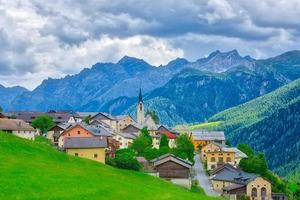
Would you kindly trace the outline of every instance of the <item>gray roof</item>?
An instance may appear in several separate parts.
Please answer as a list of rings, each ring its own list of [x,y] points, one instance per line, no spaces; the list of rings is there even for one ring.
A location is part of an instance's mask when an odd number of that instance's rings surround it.
[[[97,112],[76,112],[81,118],[85,118],[85,117],[89,116],[93,117],[94,116],[99,113]]]
[[[94,126],[88,125],[84,123],[81,123],[82,126],[86,129],[94,134],[94,135],[99,136],[112,136],[112,133],[110,131],[103,127],[99,126]]]
[[[66,137],[64,141],[64,148],[76,149],[77,148],[105,148],[108,146],[106,137]]]
[[[239,148],[233,147],[223,147],[222,150],[225,151],[235,152],[235,156],[241,158],[248,158],[248,156],[243,152],[238,149]]]
[[[83,122],[79,122],[81,123],[75,123],[71,125],[73,126],[68,127],[64,132],[72,129],[77,126],[81,126],[83,128],[87,130],[95,136],[105,136],[110,137],[112,136],[112,132],[109,132],[111,131],[103,127],[99,126],[97,126],[89,125]]]
[[[135,133],[119,133],[117,134],[127,139],[135,139],[139,136]]]
[[[102,112],[98,112],[98,113],[92,116],[94,118],[99,115],[102,115],[111,120],[120,120],[126,117],[131,117],[128,115],[120,115],[114,116],[108,113]]]
[[[225,168],[219,172],[212,177],[211,180],[219,181],[223,181],[235,183],[240,184],[244,184],[244,185],[253,180],[257,177],[258,177],[258,175],[250,173],[247,173],[242,171],[238,169],[234,170],[226,168]]]
[[[218,140],[223,140],[221,141],[225,140],[225,136],[223,131],[215,131],[199,130],[193,130],[192,132],[192,136],[194,140],[207,140],[211,141]]]
[[[0,121],[0,130],[7,131],[35,131],[35,129],[24,121],[19,119],[11,119],[1,118]]]
[[[170,153],[166,153],[168,154],[165,154],[159,157],[152,160],[150,161],[153,163],[154,167],[158,166],[169,161],[172,161],[178,164],[186,167],[190,169],[192,167],[192,163],[190,161],[182,159],[182,158],[177,157],[174,155]]]
[[[66,122],[72,117],[78,117],[78,114],[73,112],[55,111],[44,112],[26,111],[20,111],[18,112],[10,112],[4,113],[4,115],[10,118],[22,119],[23,120],[26,122],[31,123],[36,118],[42,115],[47,115],[53,118],[53,121],[56,123]]]
[[[235,147],[231,147],[227,145],[216,142],[213,142],[211,143],[217,146],[222,150],[220,151],[227,152],[234,152],[236,157],[239,158],[248,158],[248,157],[245,153],[241,151],[237,148]]]

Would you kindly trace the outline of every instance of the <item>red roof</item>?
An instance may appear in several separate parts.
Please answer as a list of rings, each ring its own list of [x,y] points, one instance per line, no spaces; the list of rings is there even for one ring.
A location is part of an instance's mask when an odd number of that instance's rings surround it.
[[[169,138],[167,139],[176,139],[176,135],[172,133],[169,131],[161,131],[160,133],[165,135]]]

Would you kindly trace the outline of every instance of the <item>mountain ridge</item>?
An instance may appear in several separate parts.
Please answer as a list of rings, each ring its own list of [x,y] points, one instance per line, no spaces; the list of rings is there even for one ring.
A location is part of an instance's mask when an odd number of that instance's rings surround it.
[[[113,112],[110,114],[123,114],[128,111],[132,112],[130,107],[135,107],[135,102],[133,99],[137,96],[139,88],[142,88],[144,94],[147,101],[147,96],[153,98],[153,102],[149,102],[149,109],[157,109],[160,115],[162,122],[171,125],[179,123],[173,119],[180,119],[180,122],[193,122],[207,119],[215,113],[227,108],[247,101],[267,93],[295,79],[300,77],[299,58],[298,51],[287,52],[274,58],[262,60],[255,60],[248,56],[243,57],[235,50],[227,52],[216,51],[204,58],[191,62],[183,58],[178,58],[171,61],[166,65],[157,67],[149,64],[143,60],[132,57],[125,56],[115,63],[97,63],[90,68],[83,69],[80,73],[59,79],[48,79],[43,81],[35,90],[25,92],[13,99],[9,106],[9,110],[39,110],[43,111],[56,110],[97,111]],[[233,100],[228,99],[225,93],[220,90],[221,85],[217,86],[208,81],[204,82],[205,95],[210,97],[203,103],[202,108],[197,107],[194,109],[187,108],[188,112],[179,108],[182,107],[175,98],[182,95],[174,89],[183,87],[193,95],[201,85],[201,80],[191,83],[186,69],[194,69],[193,73],[198,70],[198,75],[204,72],[207,80],[220,80],[224,86],[230,87],[236,97],[237,101],[233,103],[227,103]],[[186,93],[187,102],[181,102],[182,105],[195,104],[201,96],[196,94],[190,99]],[[169,105],[164,106],[174,111],[162,111],[159,99],[161,99]],[[175,77],[180,78],[180,73],[188,79],[181,78],[181,86],[172,80]],[[211,102],[215,102],[208,111],[204,110],[205,106]],[[164,87],[172,88],[172,84],[174,90],[167,91]],[[213,95],[209,95],[209,90],[217,92]],[[178,113],[178,108],[185,114]],[[240,88],[232,85],[235,82]],[[218,106],[221,104],[226,104],[226,106]],[[165,98],[171,95],[175,97]],[[192,110],[198,110],[198,113]],[[220,88],[216,90],[213,88]]]

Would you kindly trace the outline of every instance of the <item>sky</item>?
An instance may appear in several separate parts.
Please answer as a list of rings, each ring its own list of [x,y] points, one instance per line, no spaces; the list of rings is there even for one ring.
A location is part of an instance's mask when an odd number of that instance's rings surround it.
[[[179,57],[183,57],[191,61],[204,57],[215,50],[228,51],[236,48],[242,56],[249,55],[254,58],[260,59],[278,55],[286,51],[300,49],[300,0],[187,0],[183,1],[169,0],[74,0],[0,0],[0,84],[7,86],[20,85],[32,90],[48,77],[59,78],[80,72],[84,68],[89,67],[98,62],[116,62],[125,55],[141,58],[153,65],[167,64],[171,60]]]

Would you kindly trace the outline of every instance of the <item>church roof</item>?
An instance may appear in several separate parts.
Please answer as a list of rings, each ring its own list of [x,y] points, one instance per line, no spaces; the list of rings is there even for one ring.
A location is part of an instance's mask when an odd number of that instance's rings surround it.
[[[142,92],[140,87],[139,93],[138,102],[143,102],[142,96]]]

